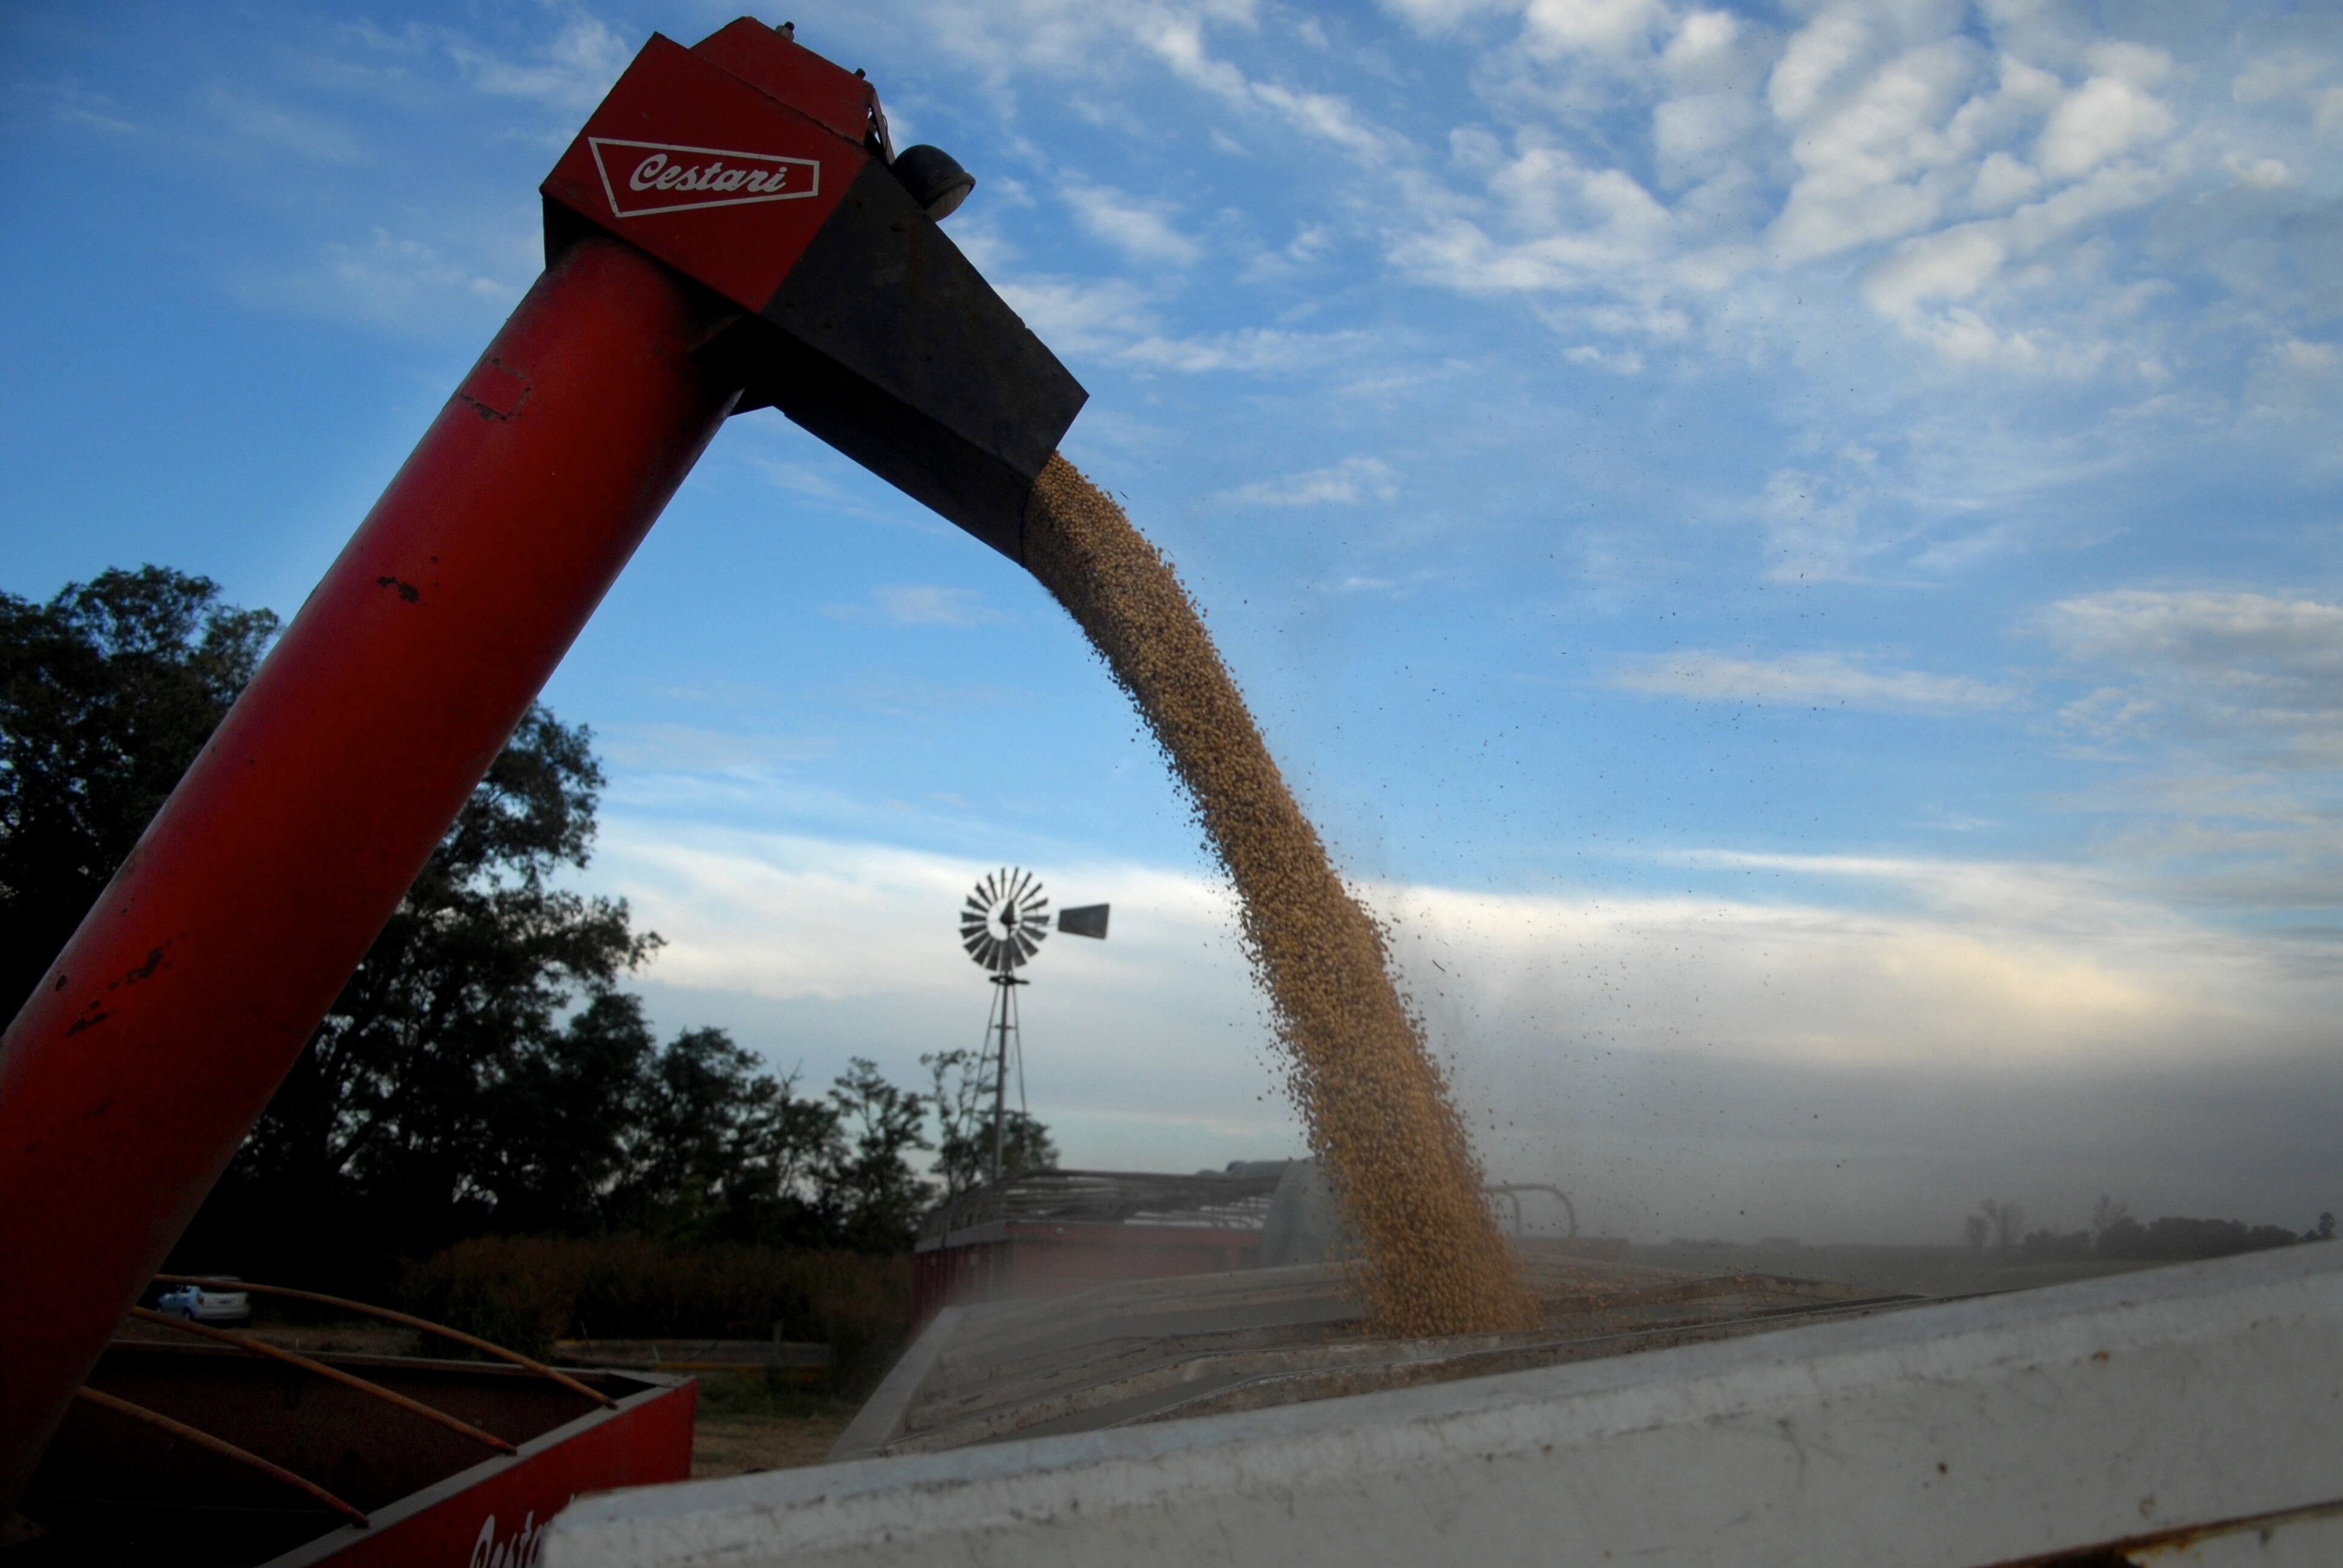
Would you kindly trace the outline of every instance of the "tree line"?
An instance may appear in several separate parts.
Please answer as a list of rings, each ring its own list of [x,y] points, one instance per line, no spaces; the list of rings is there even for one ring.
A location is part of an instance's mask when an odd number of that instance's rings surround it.
[[[602,775],[586,730],[538,707],[531,708],[345,988],[174,1254],[178,1264],[264,1274],[366,1275],[475,1234],[647,1234],[682,1243],[736,1241],[888,1251],[908,1247],[928,1204],[978,1181],[990,1161],[989,1100],[965,1050],[923,1056],[929,1083],[907,1090],[860,1057],[820,1091],[773,1070],[717,1028],[687,1029],[661,1043],[638,997],[619,988],[661,945],[620,900],[573,891],[563,879],[588,865]],[[262,659],[280,624],[271,612],[225,606],[210,580],[153,566],[106,571],[39,604],[0,592],[0,1004],[13,1016]],[[1011,1171],[1056,1162],[1046,1128],[1012,1116],[1005,1154]]]
[[[2133,1215],[2127,1204],[2103,1194],[2097,1201],[2089,1229],[2060,1232],[2046,1227],[2027,1231],[2024,1206],[2013,1201],[1987,1199],[1964,1220],[1964,1241],[1973,1254],[1983,1255],[1987,1249],[2032,1261],[2071,1261],[2087,1259],[2168,1261],[2205,1259],[2335,1239],[2337,1224],[2333,1212],[2322,1212],[2310,1229],[2299,1234],[2282,1225],[2249,1225],[2240,1221],[2166,1216],[2144,1223]]]

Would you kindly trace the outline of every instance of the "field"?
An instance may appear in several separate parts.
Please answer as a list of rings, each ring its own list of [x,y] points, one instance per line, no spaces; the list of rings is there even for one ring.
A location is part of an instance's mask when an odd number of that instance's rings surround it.
[[[1952,1246],[1754,1244],[1727,1246],[1635,1246],[1623,1256],[1624,1261],[1701,1274],[1767,1273],[1838,1282],[1886,1292],[1949,1297],[2026,1289],[2157,1266],[2152,1262],[2125,1260],[2029,1261],[1990,1251],[1980,1255]]]

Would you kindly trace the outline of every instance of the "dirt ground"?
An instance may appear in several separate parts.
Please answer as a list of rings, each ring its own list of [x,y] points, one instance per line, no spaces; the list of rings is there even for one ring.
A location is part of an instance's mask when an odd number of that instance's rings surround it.
[[[786,1384],[771,1382],[756,1374],[702,1373],[699,1378],[691,1475],[696,1479],[818,1464],[851,1419],[857,1405],[853,1402]]]
[[[829,1448],[848,1423],[850,1412],[799,1417],[739,1420],[703,1418],[696,1423],[690,1475],[696,1479],[734,1475],[759,1471],[799,1467],[824,1462]]]

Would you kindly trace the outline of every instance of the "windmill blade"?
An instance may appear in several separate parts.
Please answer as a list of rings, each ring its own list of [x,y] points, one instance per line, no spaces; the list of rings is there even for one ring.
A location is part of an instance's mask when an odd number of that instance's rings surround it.
[[[1003,972],[1023,965],[1031,958],[1051,930],[1050,902],[1039,875],[1021,868],[1004,866],[981,877],[960,910],[960,931],[964,951],[981,967]]]

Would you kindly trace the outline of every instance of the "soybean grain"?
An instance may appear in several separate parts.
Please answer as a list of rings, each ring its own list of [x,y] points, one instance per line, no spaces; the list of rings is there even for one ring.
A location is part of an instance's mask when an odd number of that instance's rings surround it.
[[[1199,825],[1241,897],[1241,940],[1282,1044],[1286,1085],[1361,1247],[1356,1267],[1371,1332],[1413,1337],[1525,1329],[1538,1322],[1537,1302],[1482,1195],[1483,1175],[1443,1078],[1393,980],[1383,931],[1332,869],[1318,834],[1295,802],[1188,595],[1167,559],[1134,528],[1121,508],[1056,455],[1040,477],[1024,516],[1025,564],[1076,620],[1138,709],[1191,799]]]

